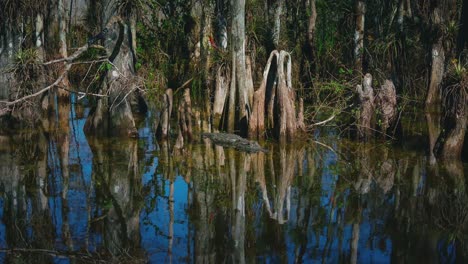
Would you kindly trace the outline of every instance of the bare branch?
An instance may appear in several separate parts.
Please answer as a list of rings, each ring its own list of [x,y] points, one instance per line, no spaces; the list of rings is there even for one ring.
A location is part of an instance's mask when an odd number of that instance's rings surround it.
[[[54,87],[58,85],[64,78],[66,74],[67,74],[71,67],[71,64],[67,64],[65,70],[55,82],[48,86],[35,93],[25,96],[13,101],[0,101],[0,104],[5,104],[5,106],[9,106],[14,105],[18,103],[33,97],[40,95]]]
[[[104,49],[104,47],[97,45],[92,45],[90,46],[86,44],[79,48],[71,55],[67,57],[43,63],[44,66],[62,62],[65,62],[65,69],[55,82],[48,86],[35,93],[28,95],[12,101],[0,101],[0,104],[4,104],[5,107],[11,106],[26,100],[40,95],[46,92],[52,88],[58,86],[62,80],[63,80],[70,70],[71,66],[79,63],[72,63],[72,61],[79,57],[82,54],[90,48],[95,48]],[[86,92],[86,93],[77,92],[78,94],[83,95],[90,95],[103,97],[107,95],[94,94]],[[65,88],[59,87],[61,89],[68,90],[66,91],[73,92]],[[101,58],[97,61],[107,61]],[[91,62],[83,62],[86,63],[93,63]]]
[[[328,119],[327,119],[323,121],[313,124],[311,125],[314,126],[318,126],[323,125],[327,123],[335,118],[335,115],[330,116]]]
[[[62,58],[50,61],[43,63],[44,66],[62,62],[66,62],[67,63],[71,62],[77,58],[86,51],[90,48],[102,49],[106,49],[102,46],[98,45],[92,45],[90,46],[86,44],[86,45],[83,46],[79,48],[71,55],[65,58]]]

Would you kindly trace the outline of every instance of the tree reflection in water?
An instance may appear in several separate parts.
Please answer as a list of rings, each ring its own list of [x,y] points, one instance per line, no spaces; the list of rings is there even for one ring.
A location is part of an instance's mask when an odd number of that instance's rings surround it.
[[[257,262],[292,263],[327,262],[435,262],[465,261],[467,252],[468,199],[465,178],[466,164],[455,162],[438,163],[421,152],[372,143],[359,144],[331,137],[328,142],[333,150],[316,144],[282,145],[265,143],[269,153],[245,153],[213,145],[207,139],[185,145],[184,149],[175,150],[171,141],[155,142],[148,127],[140,129],[140,140],[102,139],[87,137],[81,132],[85,120],[75,115],[83,110],[71,105],[71,121],[66,114],[50,120],[40,130],[0,136],[1,212],[0,235],[1,258],[5,263],[14,261],[50,263],[65,259],[81,262],[174,263],[185,262],[208,263],[244,263]],[[61,105],[58,111],[67,113],[70,105]]]

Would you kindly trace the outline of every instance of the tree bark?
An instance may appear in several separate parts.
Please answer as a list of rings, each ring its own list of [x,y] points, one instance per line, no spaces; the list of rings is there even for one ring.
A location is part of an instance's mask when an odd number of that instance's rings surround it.
[[[156,133],[157,137],[161,139],[167,139],[168,136],[170,132],[170,123],[173,105],[173,94],[172,89],[167,89],[164,95],[163,96],[163,108],[160,114],[159,119],[157,122]]]
[[[436,156],[442,159],[457,159],[461,157],[468,121],[468,74],[464,74],[461,80],[455,85],[445,87],[444,97],[445,99],[443,107],[444,116],[442,125],[443,129],[438,138],[434,148]]]
[[[44,62],[44,46],[43,48],[44,42],[44,32],[43,34],[44,28],[44,19],[42,14],[37,14],[35,24],[35,43],[38,54],[38,59],[40,62]]]
[[[268,123],[268,128],[272,128],[274,133],[280,141],[293,139],[298,129],[305,132],[305,126],[303,122],[303,105],[300,109],[299,120],[296,116],[296,95],[292,85],[291,75],[292,67],[291,57],[289,53],[284,51],[279,52],[274,49],[270,55],[265,68],[262,82],[258,90],[254,94],[253,110],[249,124],[249,137],[258,138],[263,138],[266,131],[265,126],[265,118]],[[274,81],[269,88],[269,78],[274,79]],[[278,67],[273,70],[271,66],[273,62]],[[268,92],[269,98],[266,97]],[[268,113],[265,115],[265,110]]]
[[[233,132],[235,128],[234,124],[235,114],[236,97],[235,93],[237,92],[237,106],[238,110],[237,117],[237,129],[242,133],[247,131],[248,121],[248,109],[250,109],[246,85],[246,67],[245,44],[245,0],[231,0],[232,16],[232,57],[233,61],[232,74],[232,80],[231,85],[229,115],[228,132]]]
[[[403,32],[403,27],[405,14],[406,12],[405,13],[406,0],[399,0],[398,9],[398,13],[397,22],[399,26],[401,32],[402,30]]]
[[[364,42],[365,20],[366,6],[365,1],[357,0],[356,5],[356,26],[354,39],[355,49],[354,47],[355,66],[355,70],[360,73],[362,73],[363,69]]]
[[[457,41],[457,55],[458,57],[462,53],[466,46],[468,33],[468,0],[463,0],[462,10],[461,12],[460,19],[460,23]]]
[[[212,15],[214,12],[214,8],[211,0],[203,1],[201,21],[200,30],[200,41],[201,47],[200,45],[201,62],[202,68],[204,72],[204,77],[206,84],[207,89],[211,89],[212,80],[211,67],[212,63],[210,47],[210,42],[209,38],[213,37],[212,20]]]
[[[254,92],[253,101],[253,106],[251,118],[249,122],[249,138],[255,138],[261,139],[264,137],[265,127],[265,110],[266,92],[268,77],[273,59],[276,59],[276,65],[279,58],[279,54],[276,50],[271,53],[264,70],[262,82],[258,90]]]
[[[272,35],[272,39],[275,49],[279,49],[278,48],[280,37],[281,19],[284,2],[283,0],[276,0],[274,4],[274,13]]]
[[[108,29],[104,45],[109,56],[112,68],[104,74],[100,94],[108,94],[108,97],[98,100],[97,105],[93,107],[85,125],[85,132],[100,135],[116,135],[134,137],[138,137],[138,132],[136,127],[133,109],[141,109],[144,113],[144,101],[138,93],[139,85],[134,68],[136,56],[132,47],[131,26],[129,19],[124,20],[119,16],[117,6],[116,0],[109,0],[102,14],[104,21],[109,21],[102,27]]]
[[[59,48],[60,46],[59,53],[61,58],[65,58],[68,57],[67,44],[67,15],[64,0],[57,0],[59,1],[58,5],[59,19]],[[58,97],[63,99],[68,100],[69,94],[68,90],[62,89],[58,89],[57,92]],[[69,88],[71,86],[69,82],[68,75],[63,78],[61,85],[65,88]]]
[[[376,97],[376,104],[379,110],[381,121],[381,132],[385,135],[389,133],[388,129],[393,127],[396,120],[397,114],[397,99],[395,87],[391,80],[385,80],[385,81]]]
[[[304,120],[304,103],[303,98],[300,98],[299,101],[299,109],[298,116],[297,127],[300,131],[305,132],[306,130],[306,126]]]
[[[250,56],[246,56],[246,90],[247,96],[246,96],[249,107],[253,105],[253,103],[254,87],[252,75],[252,64]],[[246,110],[248,110],[247,114],[249,118],[248,120],[250,120],[251,113],[252,109],[250,107]]]
[[[68,57],[67,36],[67,14],[64,0],[49,1],[49,13],[48,15],[49,19],[46,28],[45,50],[46,54],[46,59],[49,60],[64,58]],[[64,100],[69,101],[69,94],[68,90],[70,85],[67,73],[62,79],[58,85],[49,91],[47,100],[49,105],[50,110],[55,108],[55,96],[60,101]],[[65,67],[64,68],[65,62],[57,64],[53,64],[47,67],[47,70],[52,79],[56,79],[64,73]]]
[[[444,68],[445,60],[445,53],[442,42],[444,40],[440,37],[437,42],[432,45],[432,50],[431,54],[432,56],[432,60],[429,86],[425,103],[427,107],[434,104],[438,101],[440,101],[439,95],[440,85],[442,81],[445,70]]]
[[[279,60],[278,69],[277,103],[278,108],[279,122],[278,126],[279,130],[279,134],[278,134],[280,141],[287,140],[291,140],[294,138],[297,128],[297,123],[295,105],[295,99],[296,97],[295,92],[292,87],[291,72],[291,59],[290,54],[284,51],[281,51]],[[284,67],[285,63],[287,65],[285,71]]]
[[[14,56],[17,52],[21,50],[21,29],[16,25],[3,24],[1,29],[2,33],[0,36],[0,50],[3,50],[0,53],[0,71],[3,71],[0,75],[0,99],[10,99],[11,95],[11,88],[15,86],[16,84],[15,78],[14,74],[7,70],[14,64]]]
[[[184,130],[183,131],[184,135],[190,143],[193,137],[192,120],[192,110],[191,106],[190,89],[186,88],[184,91],[183,99],[183,103],[184,109],[183,109],[185,117],[186,122],[184,126],[183,125]]]
[[[228,95],[230,78],[229,72],[229,68],[224,65],[220,65],[217,71],[216,82],[214,99],[213,108],[213,128],[215,132],[222,129],[222,115],[225,108],[227,95]]]
[[[425,114],[427,123],[429,140],[429,161],[431,166],[436,164],[436,158],[434,154],[434,150],[438,137],[440,133],[440,124],[438,116],[432,112],[426,112]]]
[[[316,6],[316,0],[311,0],[310,2],[311,14],[309,18],[307,35],[308,39],[308,43],[310,48],[312,49],[314,46],[315,32],[317,15]]]
[[[357,91],[359,98],[360,107],[360,111],[358,117],[358,121],[357,125],[358,135],[361,138],[368,139],[372,137],[373,133],[373,121],[375,105],[374,104],[374,92],[372,86],[372,75],[368,73],[364,76],[363,85],[357,85]]]

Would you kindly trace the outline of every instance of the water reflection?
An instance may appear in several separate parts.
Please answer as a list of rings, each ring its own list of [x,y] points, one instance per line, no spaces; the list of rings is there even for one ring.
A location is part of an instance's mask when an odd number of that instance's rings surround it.
[[[58,107],[56,118],[51,118],[40,131],[24,131],[14,135],[0,136],[0,181],[1,187],[0,210],[0,257],[4,262],[49,263],[64,261],[82,262],[173,263],[185,262],[208,263],[239,263],[262,262],[284,263],[389,262],[463,262],[466,258],[468,206],[465,177],[466,165],[456,161],[436,165],[423,153],[384,145],[367,143],[359,144],[336,138],[324,139],[329,148],[316,144],[284,145],[266,144],[269,152],[250,154],[212,145],[207,138],[178,150],[171,141],[155,142],[149,125],[140,130],[140,140],[86,138],[82,131],[86,110],[65,104]]]

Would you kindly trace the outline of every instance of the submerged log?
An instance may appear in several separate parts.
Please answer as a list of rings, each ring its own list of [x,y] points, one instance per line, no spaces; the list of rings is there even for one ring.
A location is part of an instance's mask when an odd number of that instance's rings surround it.
[[[267,152],[269,151],[263,148],[255,141],[250,141],[246,139],[234,134],[222,133],[203,133],[201,137],[210,139],[215,145],[220,145],[222,146],[235,148],[237,150],[251,153],[260,152]]]

